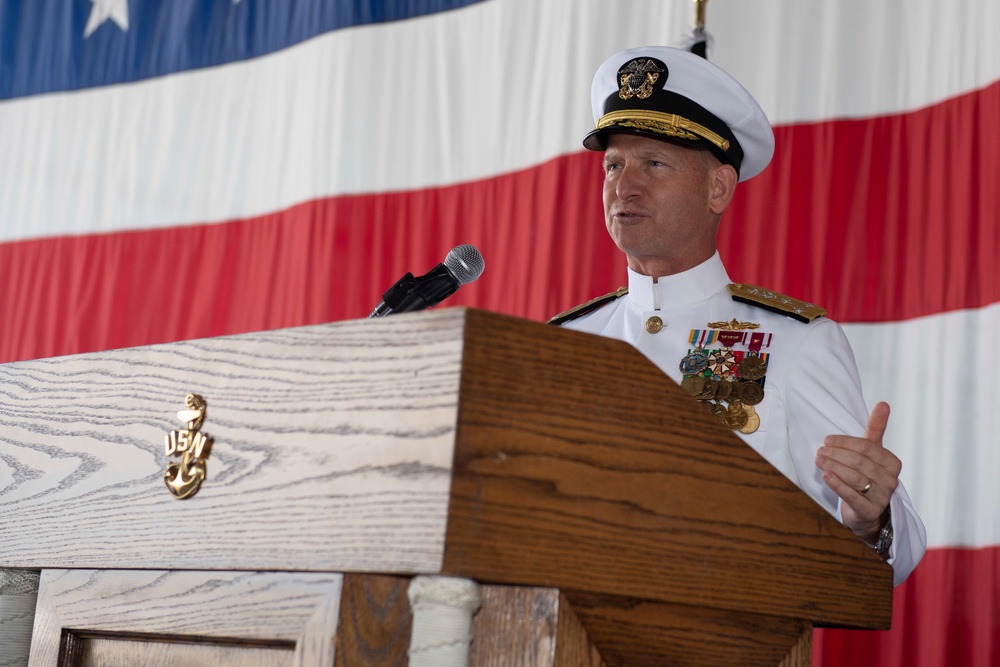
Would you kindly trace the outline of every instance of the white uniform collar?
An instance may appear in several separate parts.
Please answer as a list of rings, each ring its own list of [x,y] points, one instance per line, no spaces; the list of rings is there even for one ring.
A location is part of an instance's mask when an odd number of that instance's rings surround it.
[[[651,278],[628,269],[629,300],[644,310],[678,310],[703,301],[717,294],[720,289],[731,282],[717,250],[708,260],[686,271],[677,274],[659,277],[655,284]]]

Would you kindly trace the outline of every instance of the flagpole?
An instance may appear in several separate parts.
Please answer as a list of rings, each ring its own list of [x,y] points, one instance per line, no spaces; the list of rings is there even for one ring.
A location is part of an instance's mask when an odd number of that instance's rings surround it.
[[[705,28],[705,21],[707,0],[693,0],[695,7],[695,21],[693,27],[696,33],[704,32]]]
[[[695,19],[692,28],[692,35],[689,42],[689,50],[693,53],[707,59],[708,35],[705,28],[706,22],[706,12],[707,0],[693,0],[695,7]]]

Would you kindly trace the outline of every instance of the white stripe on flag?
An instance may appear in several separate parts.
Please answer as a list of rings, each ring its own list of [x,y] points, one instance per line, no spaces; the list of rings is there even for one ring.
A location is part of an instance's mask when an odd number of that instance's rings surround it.
[[[251,217],[331,195],[417,189],[478,179],[529,167],[580,149],[580,139],[593,124],[589,108],[589,81],[599,62],[618,49],[645,43],[680,41],[691,18],[688,3],[647,0],[611,4],[600,0],[496,0],[426,17],[335,32],[255,60],[107,88],[13,100],[0,105],[0,240],[159,227]],[[744,15],[745,4],[717,0],[710,17],[717,41],[713,59],[732,70],[762,100],[773,121],[877,113],[925,105],[1000,77],[1000,60],[989,20],[961,26],[944,20],[938,37],[963,46],[928,63],[926,37],[932,19],[957,14],[936,3],[885,3],[909,22],[920,21],[917,33],[866,34],[887,23],[869,21],[867,13],[891,11],[859,0],[844,0],[836,11],[808,3],[765,2],[766,11]],[[859,63],[839,39],[848,32],[865,44],[894,42],[898,58]],[[829,44],[783,46],[775,30],[814,25],[795,37],[801,40],[833,35]],[[975,0],[965,14],[982,18],[1000,11],[986,0]],[[816,56],[788,63],[786,47]],[[843,25],[835,32],[823,23],[832,10]]]
[[[854,347],[868,406],[885,399],[892,408],[885,444],[904,462],[901,477],[926,528],[929,547],[980,547],[1000,544],[1000,523],[996,514],[1000,505],[1000,487],[995,478],[1000,466],[1000,439],[996,425],[996,338],[1000,328],[1000,303],[980,309],[953,312],[892,324],[849,324],[843,326]]]

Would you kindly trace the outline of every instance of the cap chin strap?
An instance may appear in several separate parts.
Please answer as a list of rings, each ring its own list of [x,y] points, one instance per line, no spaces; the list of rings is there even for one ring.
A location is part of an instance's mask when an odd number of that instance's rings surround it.
[[[723,151],[727,151],[731,145],[728,140],[704,126],[678,115],[655,111],[630,109],[610,112],[604,115],[597,124],[595,130],[601,130],[610,127],[624,127],[649,131],[670,136],[696,141],[700,139],[704,139]]]

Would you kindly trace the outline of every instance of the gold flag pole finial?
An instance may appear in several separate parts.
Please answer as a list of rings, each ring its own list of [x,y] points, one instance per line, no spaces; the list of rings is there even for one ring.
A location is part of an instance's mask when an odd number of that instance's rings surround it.
[[[697,33],[705,30],[705,20],[707,0],[693,0],[695,7],[695,16],[694,29]]]

